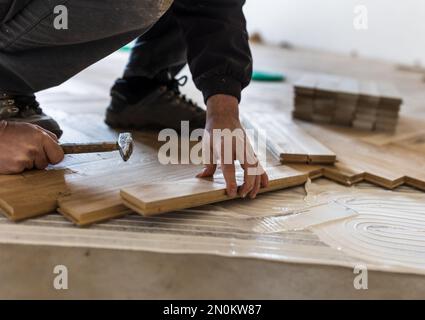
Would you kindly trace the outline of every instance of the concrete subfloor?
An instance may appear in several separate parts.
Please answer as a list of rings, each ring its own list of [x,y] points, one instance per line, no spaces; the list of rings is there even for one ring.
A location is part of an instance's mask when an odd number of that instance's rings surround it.
[[[230,258],[208,255],[167,254],[137,251],[51,247],[1,244],[0,249],[0,299],[181,299],[365,299],[419,299],[425,297],[425,278],[421,276],[376,272],[368,272],[368,290],[355,290],[353,283],[355,275],[352,270],[346,268],[312,265],[291,264],[252,259]],[[56,276],[53,271],[56,265],[65,265],[68,271],[68,290],[55,290],[53,283]]]

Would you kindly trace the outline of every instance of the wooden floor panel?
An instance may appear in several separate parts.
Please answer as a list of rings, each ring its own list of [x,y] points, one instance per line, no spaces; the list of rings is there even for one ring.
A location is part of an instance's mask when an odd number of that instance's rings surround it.
[[[408,177],[425,181],[425,176],[422,169],[425,165],[425,158],[420,151],[408,150],[398,146],[389,145],[378,146],[366,143],[350,136],[348,132],[343,133],[330,131],[323,127],[318,127],[310,126],[307,130],[326,145],[332,145],[333,149],[338,156],[338,165],[342,165],[346,168],[352,169],[359,174],[363,173],[364,180],[386,188],[392,189],[406,183]]]
[[[240,198],[237,196],[232,198],[226,195],[226,189],[225,182],[223,177],[218,176],[213,179],[200,179],[196,178],[184,179],[177,182],[177,186],[168,182],[159,182],[148,184],[140,184],[120,190],[123,201],[126,206],[144,216],[151,216],[163,213],[205,205]],[[268,167],[269,180],[269,184],[267,188],[261,189],[259,193],[261,193],[283,189],[304,184],[308,178],[307,174],[285,166]],[[243,185],[243,174],[238,175],[238,185]]]

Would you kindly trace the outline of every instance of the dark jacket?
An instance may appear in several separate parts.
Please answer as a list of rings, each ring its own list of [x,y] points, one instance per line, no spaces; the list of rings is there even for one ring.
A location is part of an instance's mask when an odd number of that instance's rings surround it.
[[[178,12],[179,16],[184,18],[179,20],[183,27],[188,47],[188,62],[196,85],[203,93],[205,100],[215,94],[228,94],[234,96],[240,100],[242,90],[250,83],[252,72],[252,59],[248,41],[245,18],[242,10],[245,0],[179,0],[174,3],[174,10]]]

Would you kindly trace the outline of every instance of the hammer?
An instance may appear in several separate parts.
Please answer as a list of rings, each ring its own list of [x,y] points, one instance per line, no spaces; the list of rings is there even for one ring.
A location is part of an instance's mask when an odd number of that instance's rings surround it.
[[[131,133],[120,133],[117,142],[109,142],[89,143],[85,143],[81,144],[77,143],[60,144],[65,154],[72,154],[91,153],[106,152],[119,151],[121,156],[124,161],[128,161],[133,151],[133,141]]]

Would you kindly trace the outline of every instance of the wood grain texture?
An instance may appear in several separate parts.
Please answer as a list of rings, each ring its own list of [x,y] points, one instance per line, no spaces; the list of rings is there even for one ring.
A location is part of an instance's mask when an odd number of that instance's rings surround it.
[[[336,155],[330,149],[319,142],[301,128],[288,116],[282,113],[245,113],[242,120],[245,126],[254,130],[258,134],[265,135],[269,150],[283,163],[301,163],[324,164],[333,164],[336,160]]]
[[[151,184],[139,185],[121,189],[121,196],[125,205],[131,209],[145,216],[150,216],[173,211],[195,207],[208,204],[220,202],[237,198],[236,196],[232,198],[226,195],[226,188],[224,178],[220,176],[210,180],[193,178],[182,180],[177,183],[163,182],[159,182]],[[267,168],[269,176],[269,187],[260,189],[259,193],[263,193],[287,188],[304,184],[308,178],[307,174],[285,166]],[[243,181],[243,174],[238,174],[238,186],[242,185]]]

